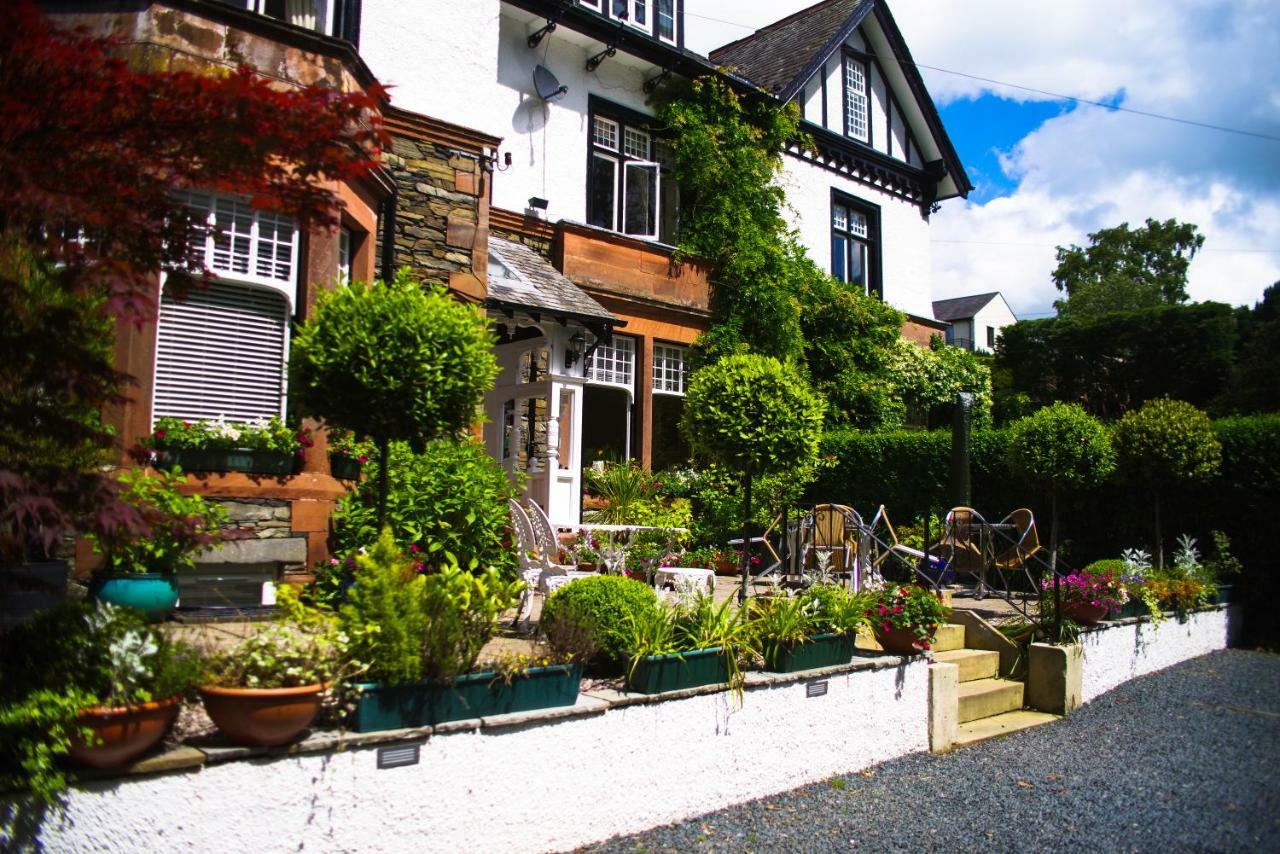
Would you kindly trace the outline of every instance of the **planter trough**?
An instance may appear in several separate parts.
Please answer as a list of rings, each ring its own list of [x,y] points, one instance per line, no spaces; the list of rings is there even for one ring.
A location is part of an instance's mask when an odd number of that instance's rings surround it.
[[[430,680],[399,685],[361,684],[352,727],[359,733],[435,725],[444,722],[571,705],[577,701],[581,672],[580,664],[533,667],[507,682],[497,673],[490,671],[466,674],[446,682]]]
[[[856,634],[819,634],[800,644],[780,650],[776,660],[766,662],[766,669],[775,672],[789,673],[850,663],[854,655]]]
[[[156,466],[164,468],[180,467],[183,471],[223,472],[230,471],[285,476],[294,474],[297,458],[295,454],[271,451],[239,450],[167,449],[158,451],[156,457]]]
[[[342,480],[359,481],[363,463],[356,459],[345,455],[329,454],[331,477]]]
[[[627,676],[627,690],[635,693],[654,694],[729,682],[728,662],[722,648],[716,647],[673,654],[642,657]]]

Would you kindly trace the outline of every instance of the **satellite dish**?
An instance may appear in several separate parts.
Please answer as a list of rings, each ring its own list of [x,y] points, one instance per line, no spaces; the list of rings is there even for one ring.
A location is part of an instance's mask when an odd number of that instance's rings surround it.
[[[540,63],[535,68],[533,74],[534,87],[539,97],[545,101],[554,101],[567,93],[569,87],[561,84],[555,75]]]

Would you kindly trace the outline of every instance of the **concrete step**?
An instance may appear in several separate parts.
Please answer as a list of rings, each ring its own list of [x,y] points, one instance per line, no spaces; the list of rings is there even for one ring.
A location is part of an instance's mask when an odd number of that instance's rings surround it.
[[[1007,712],[1021,709],[1023,705],[1024,684],[1016,681],[996,678],[988,678],[961,683],[958,687],[958,721],[962,723],[990,717]]]
[[[933,657],[935,662],[955,664],[959,669],[958,680],[962,683],[982,679],[993,678],[999,675],[999,653],[991,651],[970,649],[957,649],[935,653]]]
[[[989,739],[1006,735],[1024,729],[1062,719],[1061,715],[1028,710],[1016,710],[981,719],[963,723],[958,726],[956,738],[952,747],[960,747],[978,743]]]
[[[936,640],[932,648],[934,652],[956,651],[965,647],[965,626],[958,624],[944,624],[938,630]]]

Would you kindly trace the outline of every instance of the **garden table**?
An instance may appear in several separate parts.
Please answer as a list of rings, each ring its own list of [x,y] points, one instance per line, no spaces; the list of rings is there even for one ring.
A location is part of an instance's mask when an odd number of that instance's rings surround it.
[[[677,527],[617,524],[553,522],[554,526],[559,530],[600,532],[606,534],[606,543],[599,548],[608,574],[623,574],[621,567],[634,534],[641,531],[662,531],[668,533],[668,551],[676,534],[687,533],[687,528]],[[646,570],[647,576],[652,582],[653,574],[652,560]],[[620,543],[617,538],[620,534],[624,536]]]
[[[682,580],[687,580],[698,585],[706,585],[709,594],[715,594],[715,573],[711,569],[691,567],[660,567],[655,570],[655,587],[662,588],[666,583],[671,583],[675,588],[679,588]]]

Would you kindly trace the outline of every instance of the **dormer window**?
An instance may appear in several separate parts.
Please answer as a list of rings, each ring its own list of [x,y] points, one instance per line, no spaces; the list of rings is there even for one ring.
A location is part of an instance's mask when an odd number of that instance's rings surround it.
[[[844,59],[844,94],[845,116],[845,135],[864,142],[870,143],[869,100],[867,84],[868,77],[865,64],[862,60],[846,55]]]
[[[612,15],[616,18],[625,18],[631,25],[644,30],[649,30],[648,11],[648,0],[612,0]]]
[[[594,11],[611,20],[624,22],[630,26],[673,46],[679,43],[681,36],[680,18],[683,14],[683,3],[678,0],[576,0],[578,5]]]

